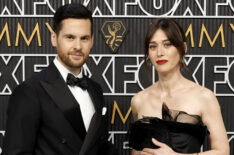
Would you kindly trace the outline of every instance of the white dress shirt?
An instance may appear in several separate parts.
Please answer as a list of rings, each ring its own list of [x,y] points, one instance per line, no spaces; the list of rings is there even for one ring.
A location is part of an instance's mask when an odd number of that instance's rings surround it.
[[[84,90],[77,86],[72,86],[68,85],[69,88],[71,92],[75,98],[78,103],[80,107],[81,113],[86,130],[87,132],[93,115],[95,113],[95,109],[93,103],[89,94],[87,90]],[[63,78],[66,83],[67,76],[69,72],[70,73],[74,75],[76,77],[81,78],[83,77],[82,70],[81,68],[81,71],[78,76],[76,76],[72,73],[58,61],[57,57],[56,57],[53,62],[59,71]]]

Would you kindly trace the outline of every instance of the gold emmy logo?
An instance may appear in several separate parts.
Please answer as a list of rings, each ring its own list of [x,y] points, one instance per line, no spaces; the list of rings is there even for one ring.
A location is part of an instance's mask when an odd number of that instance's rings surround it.
[[[116,53],[119,47],[123,41],[123,39],[126,33],[126,29],[122,21],[114,20],[116,21],[105,21],[103,25],[101,30],[104,37],[107,45],[109,46],[113,53]]]

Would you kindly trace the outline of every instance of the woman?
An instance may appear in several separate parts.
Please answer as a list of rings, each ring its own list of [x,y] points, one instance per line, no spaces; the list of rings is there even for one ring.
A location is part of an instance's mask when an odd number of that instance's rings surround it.
[[[158,74],[158,81],[144,90],[135,95],[132,99],[131,102],[133,117],[135,121],[130,130],[130,145],[133,149],[131,154],[135,155],[177,155],[181,154],[208,155],[229,155],[229,145],[218,101],[212,91],[187,79],[182,75],[181,71],[185,66],[183,59],[187,49],[185,34],[180,26],[174,21],[170,19],[159,19],[152,22],[148,29],[145,40],[145,61],[147,65],[149,60],[156,70]],[[200,152],[200,148],[206,135],[208,135],[211,146],[210,151]]]

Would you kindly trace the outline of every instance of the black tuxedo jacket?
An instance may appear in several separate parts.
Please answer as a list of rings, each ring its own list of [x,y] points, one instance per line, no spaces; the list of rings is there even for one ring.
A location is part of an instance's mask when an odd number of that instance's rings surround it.
[[[49,67],[24,82],[17,87],[10,98],[8,108],[6,130],[3,145],[3,155],[100,155],[105,155],[116,154],[111,145],[107,140],[108,135],[107,132],[107,116],[102,114],[102,109],[104,105],[103,93],[101,87],[96,83],[90,79],[87,78],[88,82],[88,90],[96,111],[92,119],[88,130],[84,140],[82,138],[83,134],[76,130],[74,128],[64,114],[64,109],[68,111],[64,105],[68,104],[71,106],[78,104],[53,62]],[[77,122],[81,131],[84,129],[82,118],[78,118],[82,122]]]

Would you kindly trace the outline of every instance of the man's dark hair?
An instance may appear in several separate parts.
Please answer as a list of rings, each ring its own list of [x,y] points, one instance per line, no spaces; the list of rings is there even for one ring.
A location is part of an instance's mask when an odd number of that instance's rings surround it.
[[[93,25],[92,16],[92,12],[86,8],[86,7],[81,4],[77,4],[73,3],[71,4],[67,4],[60,7],[59,7],[54,15],[53,22],[53,28],[54,32],[58,35],[60,30],[61,30],[62,24],[61,24],[64,19],[72,18],[77,19],[89,19],[91,23],[91,34],[93,34]]]

